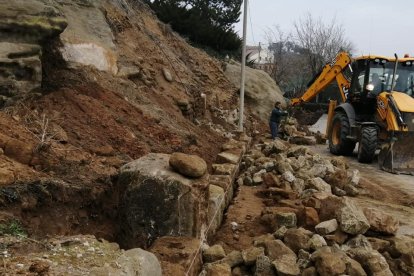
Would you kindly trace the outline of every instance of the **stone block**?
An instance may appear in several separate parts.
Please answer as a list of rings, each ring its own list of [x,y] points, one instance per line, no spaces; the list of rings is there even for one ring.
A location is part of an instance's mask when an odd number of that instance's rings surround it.
[[[234,193],[234,189],[233,184],[234,182],[230,176],[224,175],[210,175],[209,184],[221,187],[224,190],[226,199],[226,206],[228,206],[233,198]]]
[[[223,217],[223,213],[226,206],[225,195],[223,188],[220,187],[215,185],[209,185],[209,191],[208,212],[207,221],[211,224],[208,235],[210,236],[213,235],[220,226],[222,222]]]
[[[243,152],[243,150],[241,149],[232,149],[230,150],[224,151],[218,154],[216,158],[216,162],[220,164],[227,163],[238,165],[241,159]]]
[[[176,236],[184,236],[201,237],[202,227],[206,224],[208,204],[208,176],[196,179],[189,179],[173,171],[168,164],[170,155],[151,153],[139,159],[129,163],[121,167],[118,179],[118,185],[126,188],[121,197],[119,211],[120,240],[124,241],[121,245],[126,248],[139,247],[147,247],[157,238],[165,235]]]
[[[220,175],[228,175],[232,177],[233,178],[237,172],[238,167],[236,165],[227,163],[225,164],[213,164],[212,166],[213,170],[213,174]]]

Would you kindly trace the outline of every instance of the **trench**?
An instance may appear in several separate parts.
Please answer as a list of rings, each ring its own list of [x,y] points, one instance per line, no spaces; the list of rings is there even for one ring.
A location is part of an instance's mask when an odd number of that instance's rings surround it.
[[[67,236],[80,234],[84,235],[89,234],[102,238],[111,242],[119,242],[118,235],[119,231],[118,214],[118,209],[119,199],[123,189],[117,185],[115,181],[109,180],[105,183],[98,183],[95,185],[71,184],[58,180],[39,180],[28,183],[17,183],[13,185],[0,188],[0,204],[3,214],[8,214],[4,217],[15,219],[21,222],[22,226],[31,238],[40,239],[50,236]]]

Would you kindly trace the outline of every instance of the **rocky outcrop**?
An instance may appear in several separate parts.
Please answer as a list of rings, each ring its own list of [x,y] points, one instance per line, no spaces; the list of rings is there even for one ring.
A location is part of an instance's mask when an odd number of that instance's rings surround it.
[[[286,104],[283,97],[283,93],[272,78],[265,72],[261,70],[254,69],[247,67],[246,70],[245,95],[247,103],[254,107],[253,112],[257,114],[263,121],[267,122],[271,111],[276,101],[280,101],[284,107]],[[236,87],[240,88],[240,64],[232,62],[226,65],[225,75]]]
[[[19,0],[15,1],[4,1],[0,2],[0,107],[10,104],[14,99],[22,97],[31,92],[39,91],[42,80],[42,66],[41,62],[42,52],[42,46],[46,41],[58,36],[66,28],[67,24],[66,20],[62,15],[59,10],[46,1],[36,0],[28,1]]]
[[[66,28],[67,22],[65,18],[59,10],[50,1],[38,0],[24,1],[26,0],[17,0],[15,1],[4,1],[0,2],[0,40],[17,43],[25,43],[36,44],[41,43],[58,35]]]
[[[129,248],[138,246],[147,247],[157,238],[163,236],[182,236],[201,237],[202,226],[206,223],[208,190],[208,176],[196,179],[189,179],[173,171],[169,164],[169,154],[149,154],[122,167],[119,176],[118,185],[126,188],[121,198],[120,215],[120,235],[125,247]]]

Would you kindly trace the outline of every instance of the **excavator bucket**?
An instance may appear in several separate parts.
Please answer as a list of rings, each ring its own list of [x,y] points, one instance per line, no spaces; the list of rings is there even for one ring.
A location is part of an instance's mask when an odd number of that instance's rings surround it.
[[[414,132],[406,132],[402,133],[394,134],[392,141],[388,143],[383,145],[381,149],[378,157],[378,161],[380,168],[386,171],[399,174],[409,174],[414,175]]]

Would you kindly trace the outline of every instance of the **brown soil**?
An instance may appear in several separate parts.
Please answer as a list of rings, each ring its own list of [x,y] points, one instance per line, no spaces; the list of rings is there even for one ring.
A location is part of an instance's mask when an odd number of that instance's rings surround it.
[[[47,235],[88,233],[111,240],[116,240],[118,196],[121,188],[116,186],[116,175],[119,167],[150,152],[172,153],[176,151],[199,155],[211,165],[225,140],[222,133],[215,130],[218,123],[226,131],[234,130],[235,126],[228,124],[213,111],[212,107],[230,110],[236,109],[237,99],[236,89],[224,76],[220,63],[203,52],[188,45],[185,41],[163,24],[159,23],[148,10],[137,4],[128,14],[109,5],[105,6],[107,19],[118,27],[113,29],[119,61],[118,66],[138,66],[146,77],[121,78],[88,67],[68,69],[55,50],[59,42],[49,42],[43,54],[44,72],[43,94],[35,95],[12,106],[0,111],[0,203],[0,222],[16,219],[22,221],[24,228],[35,237]],[[191,112],[187,114],[182,113],[176,102],[186,100],[191,104]],[[169,69],[174,78],[173,82],[166,81],[161,73],[163,68]],[[205,109],[201,93],[206,94],[207,104]],[[42,125],[46,120],[48,124],[46,131],[42,131]],[[247,121],[246,126],[249,132],[251,123]],[[41,142],[43,133],[46,140]]]
[[[298,107],[299,108],[294,108],[291,112],[292,116],[296,118],[300,126],[310,126],[316,123],[318,120],[325,112],[323,109],[318,109],[314,111],[307,110],[306,108]]]
[[[260,186],[255,187],[241,186],[237,195],[227,211],[225,219],[221,227],[210,244],[214,244],[218,243],[222,244],[226,252],[230,252],[233,250],[242,250],[251,246],[253,242],[253,238],[272,231],[264,224],[260,222],[261,213],[265,206],[262,198],[258,195],[264,188]],[[231,224],[234,222],[238,223],[237,229],[234,231]]]

